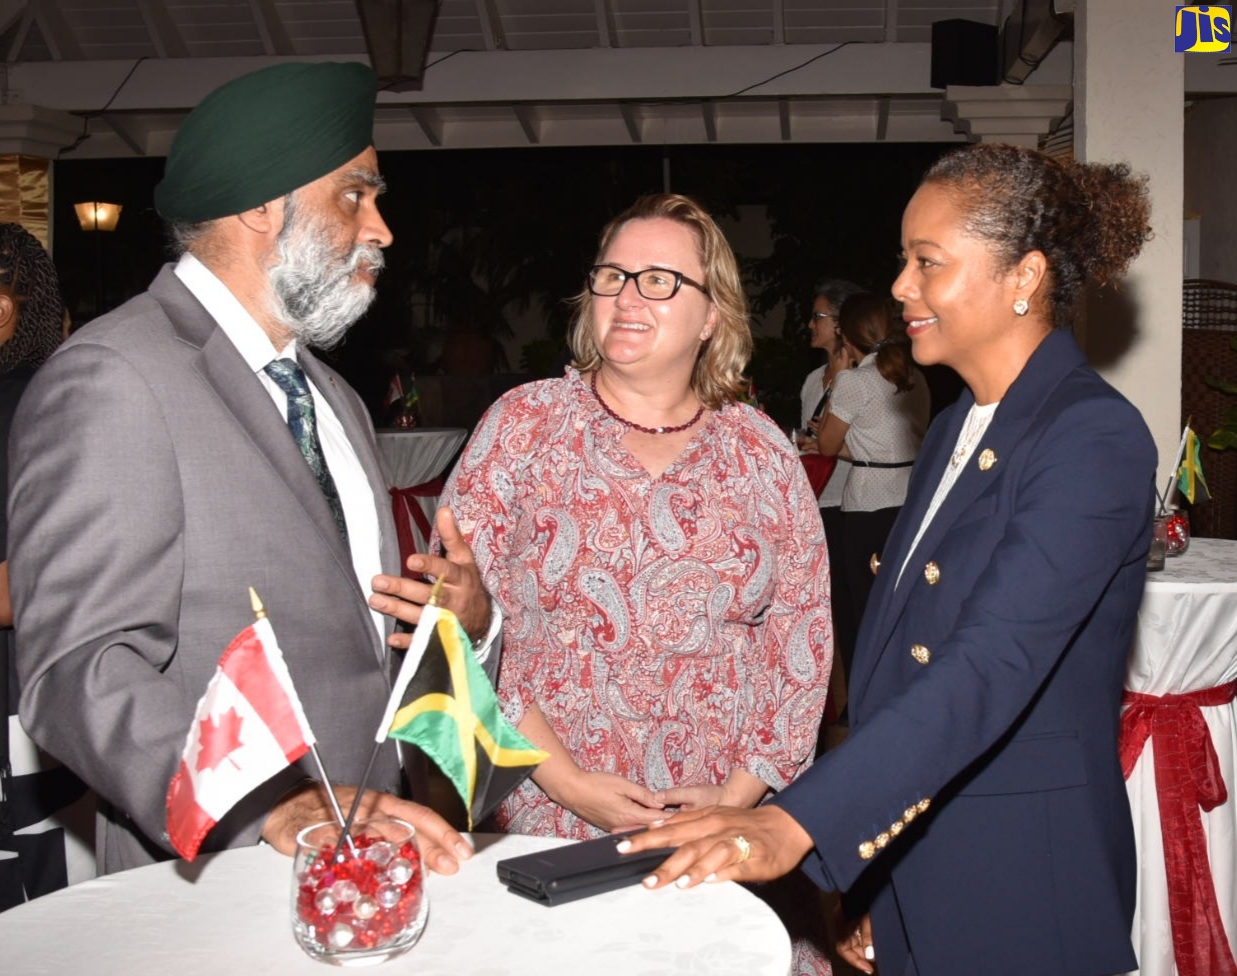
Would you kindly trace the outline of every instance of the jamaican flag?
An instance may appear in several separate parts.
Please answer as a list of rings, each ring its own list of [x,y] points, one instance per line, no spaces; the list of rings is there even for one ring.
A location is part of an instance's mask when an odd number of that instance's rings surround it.
[[[1178,471],[1177,483],[1180,493],[1186,497],[1191,504],[1200,503],[1210,499],[1209,489],[1203,474],[1200,453],[1200,440],[1191,428],[1187,426],[1183,445],[1182,458]]]
[[[493,686],[477,661],[468,638],[454,614],[433,604],[424,607],[409,650],[401,667],[379,733],[415,745],[428,755],[455,787],[469,814],[469,829],[489,815],[509,792],[519,785],[548,754],[533,747],[503,716]]]

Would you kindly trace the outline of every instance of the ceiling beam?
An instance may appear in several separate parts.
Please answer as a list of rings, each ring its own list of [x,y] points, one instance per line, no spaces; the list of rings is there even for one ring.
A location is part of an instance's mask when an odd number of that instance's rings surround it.
[[[540,122],[535,106],[521,104],[514,107],[516,117],[530,145],[537,145],[541,143]]]
[[[153,0],[137,0],[140,13],[159,58],[184,58],[189,57],[188,47],[168,12],[166,3]]]
[[[431,108],[423,107],[411,107],[411,114],[428,141],[435,147],[442,147],[444,135],[445,126],[439,114]]]
[[[249,0],[250,11],[262,42],[264,52],[268,55],[279,55],[288,56],[296,54],[296,50],[277,10],[272,0]]]
[[[707,142],[711,144],[718,142],[718,136],[716,110],[715,103],[711,101],[703,101],[700,106]]]
[[[616,49],[465,52],[442,62],[426,74],[421,91],[380,92],[378,105],[507,104],[515,102],[682,101],[717,99],[724,104],[729,93],[751,85],[751,90],[733,100],[825,95],[940,95],[930,84],[930,44],[854,44],[796,70],[818,47],[814,45],[677,48],[672,59],[661,49]],[[194,106],[214,88],[242,74],[283,61],[277,58],[195,58],[191,73],[180,59],[148,59],[118,94],[112,109],[134,111],[179,111]],[[126,61],[80,61],[76,62],[21,62],[10,65],[10,87],[30,102],[67,111],[98,109],[98,92],[115,91],[132,65]],[[1036,73],[1037,83],[1070,83],[1069,45],[1060,45]],[[1063,77],[1050,70],[1059,62],[1063,65]],[[330,56],[302,60],[341,60]]]
[[[785,19],[784,0],[773,0],[772,11],[772,43],[776,45],[781,45],[785,43]]]
[[[131,125],[124,124],[114,115],[108,113],[99,117],[115,134],[126,145],[131,149],[135,156],[146,156],[145,139],[134,133]]]
[[[620,103],[619,107],[624,125],[633,144],[641,144],[643,140],[641,127],[635,106],[629,103]]]
[[[886,43],[895,43],[897,38],[899,0],[886,0],[885,19],[885,26],[884,39]]]
[[[56,61],[77,60],[83,58],[83,53],[74,33],[70,28],[59,7],[55,4],[44,0],[40,1],[32,4],[35,9],[35,19],[41,34]]]
[[[793,136],[791,110],[790,104],[787,99],[779,99],[777,105],[779,125],[780,137],[783,142],[789,142],[793,141]]]
[[[24,14],[29,4],[24,0],[0,0],[0,34],[8,31]]]
[[[687,0],[687,8],[691,42],[692,46],[700,46],[704,45],[703,19],[700,0]]]
[[[609,0],[594,0],[594,8],[598,39],[598,46],[602,48],[610,48],[616,46],[617,31],[614,21],[613,12]]]
[[[890,98],[883,96],[877,100],[877,117],[875,141],[879,142],[883,142],[887,140],[889,123],[890,107]]]
[[[6,62],[13,63],[17,62],[30,30],[34,23],[35,9],[33,4],[26,4],[21,15],[21,21],[16,32],[10,49],[6,55]]]
[[[475,9],[486,50],[493,51],[505,49],[506,45],[501,16],[493,0],[475,0]]]

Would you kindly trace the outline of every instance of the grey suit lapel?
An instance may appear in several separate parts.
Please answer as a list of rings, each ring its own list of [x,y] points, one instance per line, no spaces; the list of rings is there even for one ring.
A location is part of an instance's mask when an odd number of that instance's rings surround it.
[[[213,390],[235,421],[287,486],[339,566],[355,584],[350,553],[336,526],[328,504],[281,416],[258,378],[253,374],[236,348],[192,294],[175,276],[169,267],[164,268],[148,290],[165,309],[175,334],[183,341],[200,350],[195,368]]]

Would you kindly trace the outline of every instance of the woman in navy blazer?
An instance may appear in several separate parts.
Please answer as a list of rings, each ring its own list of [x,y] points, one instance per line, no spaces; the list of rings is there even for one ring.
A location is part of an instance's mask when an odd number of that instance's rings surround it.
[[[1136,968],[1129,936],[1134,904],[1135,852],[1117,745],[1124,668],[1142,592],[1153,508],[1156,451],[1139,413],[1088,366],[1070,333],[1072,307],[1084,283],[1104,284],[1120,276],[1149,235],[1147,189],[1126,167],[1060,162],[1016,146],[975,145],[950,153],[932,167],[904,213],[902,233],[906,265],[894,285],[917,362],[955,368],[969,389],[932,425],[915,466],[906,502],[882,553],[872,556],[876,583],[860,630],[850,691],[850,738],[762,808],[684,812],[630,843],[629,848],[680,847],[645,884],[768,879],[800,865],[819,886],[844,891],[854,918],[839,935],[839,951],[857,969],[883,975],[1103,976]]]

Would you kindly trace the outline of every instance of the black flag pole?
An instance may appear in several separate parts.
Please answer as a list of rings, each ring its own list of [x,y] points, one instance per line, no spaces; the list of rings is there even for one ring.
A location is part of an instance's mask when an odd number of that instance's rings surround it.
[[[346,818],[343,821],[342,839],[351,846],[352,841],[350,832],[360,805],[368,779],[371,773],[379,752],[386,739],[387,728],[380,727],[375,738],[375,743]],[[438,606],[443,580],[440,576],[433,584],[428,602],[429,606]],[[387,724],[384,711],[384,719],[383,726]]]

